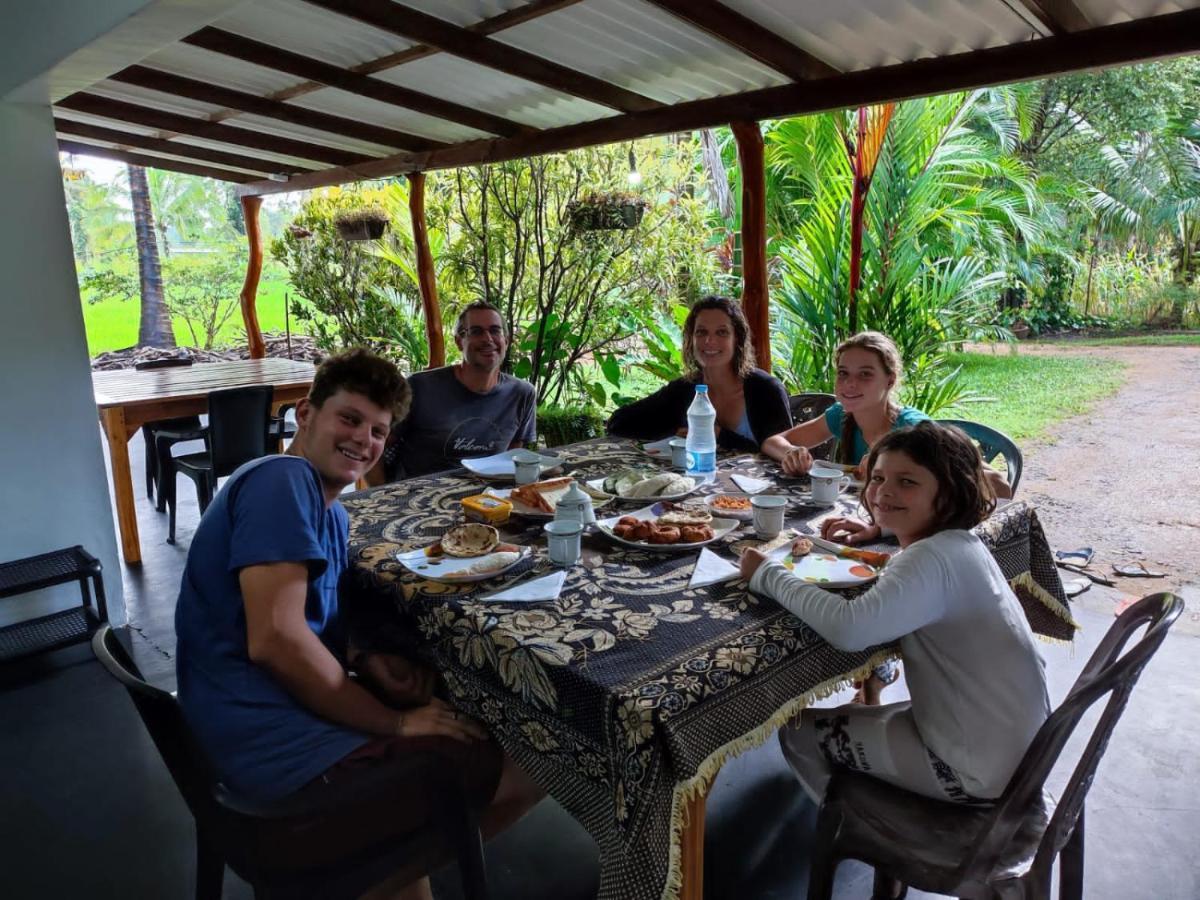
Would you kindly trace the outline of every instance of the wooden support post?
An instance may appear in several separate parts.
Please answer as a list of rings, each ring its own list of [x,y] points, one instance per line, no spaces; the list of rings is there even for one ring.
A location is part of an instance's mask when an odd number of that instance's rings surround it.
[[[750,329],[757,365],[765,371],[771,371],[766,243],[766,183],[764,163],[764,144],[759,124],[753,121],[731,122],[731,129],[737,144],[742,186],[742,263],[743,285],[742,304]]]
[[[695,796],[686,803],[686,824],[681,837],[680,853],[681,865],[681,888],[678,900],[704,900],[704,862],[703,857],[704,845],[706,804],[707,792]]]
[[[263,264],[262,238],[259,222],[259,213],[262,203],[262,196],[242,196],[240,200],[249,250],[249,254],[245,279],[240,296],[240,304],[251,358],[262,358],[266,356],[266,350],[258,320],[256,309],[257,292]]]
[[[422,171],[408,175],[410,189],[409,202],[417,266],[418,280],[425,320],[426,332],[429,349],[429,369],[445,366],[445,350],[440,307],[438,298],[433,257],[429,246],[424,204],[426,175]]]

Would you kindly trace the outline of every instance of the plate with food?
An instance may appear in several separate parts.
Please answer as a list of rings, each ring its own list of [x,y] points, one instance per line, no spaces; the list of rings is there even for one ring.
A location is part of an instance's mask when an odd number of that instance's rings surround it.
[[[779,561],[800,580],[822,588],[846,588],[865,584],[877,579],[881,566],[871,565],[859,559],[831,552],[815,545],[812,539],[800,538],[795,541],[770,553],[769,558]],[[878,554],[885,562],[887,554]]]
[[[530,555],[530,548],[501,542],[498,531],[494,527],[479,523],[471,523],[450,528],[440,540],[427,547],[396,554],[396,559],[410,572],[433,581],[453,583],[470,583],[488,580],[508,572]]]
[[[752,519],[751,495],[743,493],[718,493],[704,497],[704,503],[715,515],[747,521]]]
[[[622,470],[606,477],[591,480],[587,482],[589,486],[623,500],[670,500],[682,498],[696,490],[698,482],[693,478],[673,472],[665,472],[659,469],[642,469],[632,468]]]
[[[617,542],[631,547],[666,552],[681,552],[702,547],[728,534],[741,525],[737,520],[713,516],[705,510],[693,509],[668,508],[666,504],[658,503],[622,516],[613,516],[597,521],[598,529]]]
[[[558,500],[568,492],[573,479],[569,477],[561,477],[520,486],[510,489],[489,489],[486,493],[492,496],[507,499],[513,504],[513,512],[527,518],[554,518]],[[614,496],[597,489],[589,484],[580,484],[581,489],[591,497],[594,509],[600,508],[612,501]]]
[[[513,453],[528,451],[515,449],[485,457],[465,458],[460,460],[461,465],[474,475],[487,480],[512,480],[515,475]],[[539,465],[542,475],[562,467],[562,460],[558,457],[540,453],[542,460]]]

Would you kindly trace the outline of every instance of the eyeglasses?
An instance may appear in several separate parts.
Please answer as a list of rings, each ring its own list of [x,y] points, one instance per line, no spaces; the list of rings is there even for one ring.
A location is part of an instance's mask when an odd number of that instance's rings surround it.
[[[502,338],[504,335],[504,330],[502,326],[497,325],[486,328],[479,326],[471,326],[460,330],[460,335],[464,334],[472,338],[478,338],[487,335],[493,338]]]

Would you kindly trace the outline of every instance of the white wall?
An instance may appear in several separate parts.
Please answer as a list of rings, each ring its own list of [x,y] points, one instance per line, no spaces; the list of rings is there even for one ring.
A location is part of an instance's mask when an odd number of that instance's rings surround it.
[[[123,623],[122,581],[97,414],[92,395],[87,347],[50,108],[0,102],[0,289],[0,562],[79,544],[101,560],[111,620]],[[72,584],[32,597],[0,600],[0,623],[79,602],[78,590]]]

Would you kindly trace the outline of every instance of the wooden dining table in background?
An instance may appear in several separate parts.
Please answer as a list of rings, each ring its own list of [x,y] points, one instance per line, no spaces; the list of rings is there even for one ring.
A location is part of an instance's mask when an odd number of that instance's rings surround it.
[[[134,565],[142,561],[127,443],[146,422],[206,413],[208,393],[218,390],[259,385],[271,385],[274,389],[274,407],[294,402],[307,395],[315,370],[311,363],[286,359],[264,358],[200,364],[184,367],[143,370],[129,369],[93,372],[93,386],[100,422],[108,442],[115,502],[124,560]]]

